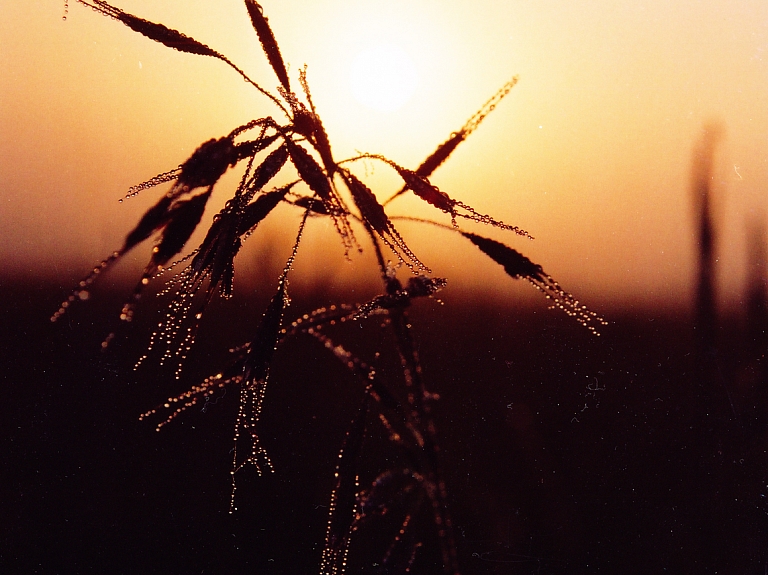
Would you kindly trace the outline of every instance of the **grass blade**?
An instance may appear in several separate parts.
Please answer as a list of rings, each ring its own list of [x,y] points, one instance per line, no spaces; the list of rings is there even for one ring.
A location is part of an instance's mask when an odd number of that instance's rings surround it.
[[[290,184],[281,188],[261,195],[253,202],[246,207],[240,219],[238,230],[238,234],[242,236],[250,232],[280,203],[293,184]]]
[[[188,192],[199,187],[206,187],[214,185],[229,167],[237,162],[238,152],[229,136],[218,139],[210,139],[197,148],[190,158],[181,165],[181,172],[171,194],[176,195]]]
[[[362,450],[369,407],[367,396],[358,414],[350,426],[339,454],[339,459],[336,469],[336,482],[332,492],[329,507],[329,516],[321,562],[321,573],[344,573],[349,548],[352,529],[358,510],[358,494],[359,484],[357,472],[358,460]]]
[[[241,77],[269,99],[288,116],[287,110],[279,100],[248,77],[245,73],[225,56],[202,43],[176,30],[167,27],[161,24],[151,22],[120,10],[103,0],[92,0],[93,4],[86,0],[76,0],[77,2],[102,14],[118,20],[133,30],[152,40],[179,51],[198,55],[211,56],[224,62],[237,72]]]
[[[289,78],[277,43],[270,27],[268,23],[268,19],[264,16],[262,8],[255,0],[245,0],[246,7],[248,11],[251,21],[270,64],[275,72],[283,87],[288,92],[290,92]]]
[[[541,266],[534,263],[522,254],[500,242],[474,234],[466,232],[459,232],[465,237],[478,247],[484,253],[490,257],[499,264],[503,266],[506,273],[515,279],[524,278],[540,282],[544,281],[546,277]]]
[[[445,162],[461,142],[465,140],[495,108],[498,104],[511,90],[519,82],[516,75],[496,92],[465,124],[459,131],[455,132],[430,155],[422,163],[415,171],[416,175],[426,178]],[[404,187],[384,203],[384,206],[400,195],[406,192],[408,188]]]
[[[190,199],[176,204],[169,214],[169,220],[163,231],[159,244],[154,249],[150,266],[162,266],[182,249],[196,228],[202,218],[206,204],[213,190],[210,188],[205,192]]]
[[[109,4],[103,0],[93,0],[93,5],[83,0],[78,0],[81,4],[90,7],[96,11],[120,21],[133,30],[145,36],[166,46],[182,52],[215,57],[220,58],[220,54],[207,46],[182,33],[158,23],[154,23],[127,13]]]
[[[153,233],[164,225],[168,221],[172,199],[169,195],[164,195],[159,201],[144,214],[139,222],[136,226],[126,237],[121,253],[125,253],[146,239]]]
[[[289,301],[287,295],[287,277],[293,265],[309,212],[305,212],[290,256],[279,280],[278,290],[271,300],[253,339],[249,345],[242,369],[240,403],[236,422],[233,454],[231,507],[230,512],[234,511],[234,500],[236,489],[235,476],[238,471],[251,462],[261,474],[261,463],[272,469],[271,463],[264,449],[260,444],[257,427],[266,391],[271,361],[280,339],[282,319]],[[242,432],[246,432],[250,440],[250,454],[240,463],[238,452]]]
[[[271,134],[273,135],[263,137],[255,140],[246,141],[235,145],[237,158],[237,161],[255,156],[258,152],[267,148],[279,138],[279,134]]]
[[[470,206],[458,200],[454,199],[434,185],[425,177],[413,171],[403,167],[380,155],[364,154],[358,158],[370,158],[379,160],[389,165],[396,170],[405,183],[405,189],[411,189],[418,197],[451,216],[452,224],[457,228],[456,218],[462,218],[507,230],[528,238],[533,239],[526,231],[516,226],[512,226],[485,214],[480,213]]]
[[[247,187],[252,193],[258,192],[277,175],[287,161],[288,157],[288,151],[286,146],[282,145],[268,155],[260,165],[256,169]]]
[[[515,250],[497,241],[467,232],[459,232],[498,264],[502,266],[507,274],[516,279],[522,278],[527,280],[548,299],[552,300],[553,306],[563,311],[568,315],[573,317],[597,336],[601,335],[597,330],[596,325],[607,325],[606,321],[600,316],[583,305],[571,294],[563,290],[560,286],[552,277],[545,273],[541,266],[533,262]]]
[[[301,178],[320,199],[333,220],[336,230],[342,238],[343,245],[347,251],[355,244],[355,238],[347,217],[349,212],[342,198],[337,194],[325,172],[311,155],[301,146],[286,138],[285,142],[292,162],[296,168]]]
[[[338,198],[334,198],[335,195],[328,178],[323,170],[311,155],[301,146],[288,139],[285,141],[292,162],[296,168],[301,178],[320,199],[324,202],[331,212],[338,210]]]
[[[283,315],[287,303],[286,282],[281,281],[277,291],[271,300],[266,310],[249,347],[249,352],[244,363],[243,378],[247,385],[252,385],[256,382],[265,380],[268,376],[270,363],[275,351],[279,338]]]
[[[371,227],[398,258],[401,262],[408,266],[415,273],[419,271],[430,273],[429,269],[416,257],[397,231],[374,194],[367,186],[350,172],[343,171],[342,176],[350,192],[364,222]]]

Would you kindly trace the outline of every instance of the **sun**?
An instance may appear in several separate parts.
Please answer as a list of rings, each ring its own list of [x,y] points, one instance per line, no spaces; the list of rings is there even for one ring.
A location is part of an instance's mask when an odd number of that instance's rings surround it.
[[[403,49],[393,44],[382,43],[374,45],[359,52],[352,62],[349,74],[350,86],[353,97],[362,105],[371,109],[386,112],[396,111],[406,104],[414,93],[418,83],[418,75],[413,61]]]

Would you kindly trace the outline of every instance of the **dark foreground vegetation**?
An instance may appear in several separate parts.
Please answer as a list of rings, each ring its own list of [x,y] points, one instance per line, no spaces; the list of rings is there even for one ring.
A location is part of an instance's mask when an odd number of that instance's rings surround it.
[[[200,145],[182,164],[130,189],[127,198],[172,181],[117,248],[91,270],[54,312],[57,286],[5,284],[5,407],[2,556],[2,572],[215,573],[431,573],[720,572],[765,572],[765,396],[765,286],[756,274],[754,304],[747,327],[718,323],[714,293],[716,235],[709,205],[716,131],[708,127],[694,158],[694,190],[700,271],[693,321],[644,312],[631,319],[616,311],[603,339],[594,336],[606,324],[534,263],[508,245],[460,227],[481,224],[530,238],[526,231],[482,213],[434,186],[428,178],[514,87],[514,77],[414,170],[371,152],[337,161],[310,92],[305,67],[293,85],[262,7],[253,0],[244,1],[254,32],[280,84],[275,95],[255,82],[224,55],[178,31],[124,12],[103,0],[77,1],[151,39],[177,51],[219,59],[268,99],[279,113],[254,119]],[[410,192],[451,220],[417,220],[456,233],[511,277],[530,283],[571,319],[492,301],[484,293],[453,293],[409,247],[395,226],[401,222],[385,209],[390,200]],[[344,256],[372,251],[382,286],[372,293],[289,290],[288,281],[309,219],[324,218],[340,241]],[[232,290],[236,257],[262,221],[285,203],[296,213],[296,240],[283,268],[244,298]],[[110,302],[107,285],[92,285],[115,263],[154,235],[155,248],[130,297]],[[182,255],[221,176],[237,164],[245,171],[197,249]],[[353,163],[383,162],[402,179],[402,189],[383,203],[352,170]],[[154,289],[165,295],[165,311],[139,304]],[[294,181],[273,189],[284,168]],[[122,309],[116,328],[112,308]]]
[[[442,448],[432,411],[442,392],[424,377],[418,341],[408,311],[416,300],[430,299],[446,287],[446,278],[434,276],[399,233],[394,220],[406,219],[453,232],[501,267],[511,279],[523,279],[594,335],[605,321],[562,288],[545,270],[509,245],[460,226],[478,224],[532,239],[526,231],[475,209],[432,184],[429,178],[518,83],[512,78],[413,170],[373,152],[338,160],[311,96],[306,65],[292,82],[264,9],[254,0],[243,2],[255,35],[279,83],[274,93],[256,82],[226,56],[181,32],[126,12],[104,0],[76,0],[80,4],[117,21],[146,38],[180,52],[218,59],[274,105],[274,115],[256,117],[230,130],[227,135],[202,142],[184,162],[128,189],[126,199],[172,182],[127,233],[125,240],[82,278],[49,319],[65,323],[73,306],[92,298],[98,279],[139,245],[155,237],[150,259],[120,311],[121,327],[107,333],[99,347],[110,354],[133,321],[150,283],[166,282],[160,293],[170,297],[164,317],[145,326],[151,336],[133,368],[174,365],[166,377],[177,383],[188,359],[212,365],[207,376],[199,375],[183,390],[173,390],[139,417],[155,421],[156,431],[198,407],[206,414],[227,395],[239,395],[230,454],[230,513],[239,509],[238,489],[254,474],[259,477],[275,470],[264,440],[271,434],[279,438],[291,412],[321,427],[313,432],[325,451],[336,434],[322,427],[322,414],[335,415],[328,423],[346,422],[325,504],[314,508],[327,508],[319,571],[323,575],[420,572],[459,575],[461,562]],[[305,298],[290,310],[289,279],[302,244],[307,221],[323,219],[351,265],[353,253],[374,255],[381,288],[361,301],[335,297]],[[240,315],[248,318],[240,342],[230,339],[239,332],[230,313],[206,323],[217,295],[226,300],[233,296],[235,268],[249,259],[236,256],[266,218],[274,219],[278,206],[290,207],[298,224],[294,243],[274,289],[259,288]],[[262,417],[269,384],[281,358],[298,373],[282,375],[288,381],[317,381],[308,393],[300,384],[288,388],[289,397],[311,400],[315,394],[334,399],[328,409],[318,412],[321,402],[291,401],[277,412],[278,422]],[[223,174],[233,167],[241,169],[240,182],[211,223],[197,249],[187,247]],[[352,169],[367,161],[383,164],[402,180],[402,188],[383,202]],[[412,194],[451,220],[393,217],[385,207],[402,194]],[[216,346],[202,352],[195,344],[205,325],[214,326],[209,341],[228,344],[229,361],[215,360]],[[327,353],[347,370],[353,382],[344,382],[316,352]],[[471,347],[457,343],[454,354],[464,358]],[[316,488],[319,464],[306,470]],[[260,293],[273,293],[267,302],[256,302]],[[311,339],[314,346],[303,350],[301,339]],[[464,372],[461,366],[453,367],[452,376]],[[250,315],[256,303],[264,312]],[[292,180],[275,188],[285,176]]]
[[[460,564],[464,573],[764,573],[767,564],[768,506],[764,384],[759,357],[751,357],[739,323],[720,327],[716,378],[702,373],[690,320],[663,312],[609,313],[612,322],[598,339],[573,320],[546,308],[522,309],[487,304],[487,295],[454,294],[449,286],[442,295],[444,307],[429,299],[414,303],[410,313],[426,378],[441,398],[434,409]],[[271,455],[275,474],[244,474],[238,485],[237,513],[229,514],[232,429],[239,398],[221,392],[156,433],[152,423],[137,416],[209,374],[209,363],[221,360],[222,341],[211,342],[224,329],[234,343],[247,334],[267,303],[271,287],[258,300],[236,297],[214,314],[175,390],[172,371],[150,363],[133,372],[133,363],[144,351],[149,327],[156,318],[151,304],[133,322],[130,337],[116,338],[106,353],[98,352],[126,290],[102,291],[98,299],[54,325],[47,320],[64,286],[3,281],[2,286],[2,364],[0,573],[317,573],[339,447],[359,405],[359,390],[350,374],[312,338],[299,338],[279,348],[262,418],[262,441]],[[363,451],[359,482],[365,486],[381,470],[382,460],[395,469],[399,455],[382,430],[371,427]],[[375,574],[376,537],[361,534],[353,543],[350,560]],[[311,309],[328,294],[295,294],[294,316]],[[382,521],[374,529],[392,528]]]

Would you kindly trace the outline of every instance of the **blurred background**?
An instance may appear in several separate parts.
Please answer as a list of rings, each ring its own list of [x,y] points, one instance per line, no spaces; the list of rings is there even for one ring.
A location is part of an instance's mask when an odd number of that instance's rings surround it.
[[[699,2],[475,2],[281,2],[265,7],[293,79],[306,63],[311,89],[338,158],[356,155],[356,150],[383,154],[405,166],[415,167],[515,74],[521,82],[433,178],[452,196],[529,231],[537,241],[514,240],[516,246],[573,291],[599,306],[684,306],[692,299],[695,242],[690,199],[691,153],[705,123],[720,123],[724,134],[715,159],[713,190],[720,230],[718,296],[724,305],[738,307],[745,286],[746,226],[764,220],[764,184],[768,178],[768,60],[768,7],[762,2]],[[7,240],[0,248],[3,269],[22,275],[76,276],[122,241],[126,228],[152,202],[151,193],[121,206],[116,203],[128,187],[182,163],[199,144],[251,119],[278,113],[267,101],[218,60],[174,52],[78,5],[63,22],[64,2],[33,0],[6,4],[1,33],[0,93],[2,226]],[[127,0],[122,9],[183,31],[228,56],[268,90],[278,85],[254,36],[241,1],[173,3]],[[353,87],[370,54],[384,49],[408,64],[410,89],[397,109],[377,109],[356,99]],[[462,285],[481,285],[502,297],[509,292],[504,276],[467,261],[454,261],[451,250],[437,249],[452,239],[433,230],[403,225],[403,232],[423,259]],[[387,197],[399,183],[385,167],[370,165],[379,197]],[[432,214],[404,198],[392,212]],[[350,275],[339,257],[340,273]],[[217,197],[224,203],[225,183]]]
[[[443,399],[437,410],[449,483],[458,495],[453,513],[466,573],[720,572],[763,573],[768,565],[766,400],[765,185],[768,180],[768,3],[755,1],[610,2],[298,1],[262,2],[294,82],[303,66],[337,160],[370,151],[413,169],[514,75],[520,82],[431,179],[450,196],[531,233],[535,241],[476,225],[466,229],[504,241],[544,267],[564,288],[611,321],[599,339],[548,305],[526,282],[516,282],[456,234],[409,222],[395,224],[417,256],[450,282],[441,302],[421,302],[412,310],[427,375]],[[169,50],[80,5],[48,0],[3,3],[0,37],[0,273],[4,410],[0,523],[0,571],[11,573],[308,572],[317,564],[335,455],[358,403],[336,366],[308,341],[289,348],[273,380],[297,384],[271,387],[263,429],[280,473],[242,486],[243,513],[227,515],[233,399],[187,416],[158,435],[136,416],[220,368],[229,346],[245,342],[267,303],[294,239],[298,220],[288,207],[263,224],[238,258],[234,301],[214,306],[181,383],[157,363],[132,371],[164,304],[148,297],[146,309],[104,355],[97,351],[148,258],[151,242],[136,249],[95,285],[89,301],[53,325],[47,319],[94,263],[113,251],[160,192],[152,189],[119,204],[129,187],[181,164],[202,142],[278,110],[222,62]],[[241,2],[123,0],[120,9],[182,31],[224,54],[271,92],[277,85]],[[325,221],[311,221],[292,277],[293,315],[335,301],[365,301],[379,290],[370,252],[345,260],[341,243]],[[401,185],[386,165],[367,162],[354,167],[383,201]],[[391,203],[391,213],[450,220],[418,200],[405,195]],[[218,183],[204,221],[209,221],[238,183],[236,168]],[[291,354],[314,360],[296,366]]]

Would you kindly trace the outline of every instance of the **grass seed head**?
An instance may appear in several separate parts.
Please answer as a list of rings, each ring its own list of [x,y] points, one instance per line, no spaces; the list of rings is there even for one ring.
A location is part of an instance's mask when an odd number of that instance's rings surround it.
[[[285,65],[280,51],[271,28],[268,23],[268,19],[264,16],[262,7],[254,0],[245,0],[246,7],[253,26],[259,38],[261,44],[270,64],[278,78],[282,86],[286,91],[290,91],[289,79]]]
[[[211,139],[201,145],[181,167],[181,171],[174,189],[175,193],[185,193],[199,187],[206,187],[214,185],[229,167],[235,164],[238,158],[238,154],[230,137],[217,139]]]
[[[175,30],[160,24],[151,22],[125,12],[111,5],[103,0],[92,0],[92,3],[84,0],[77,0],[82,4],[91,8],[96,11],[120,21],[133,30],[145,36],[166,46],[182,52],[218,57],[219,54],[207,46]]]
[[[210,187],[207,191],[188,200],[178,202],[168,214],[168,222],[165,226],[160,241],[153,251],[152,258],[150,265],[156,267],[164,265],[183,248],[200,222],[212,190]]]

